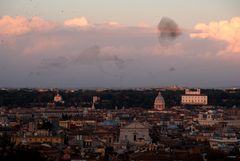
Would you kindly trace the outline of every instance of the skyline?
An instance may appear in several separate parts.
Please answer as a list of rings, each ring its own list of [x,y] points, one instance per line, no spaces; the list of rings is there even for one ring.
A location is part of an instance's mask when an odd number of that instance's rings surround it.
[[[239,62],[240,58],[240,13],[237,9],[240,5],[237,0],[225,1],[202,1],[196,9],[196,1],[187,1],[183,3],[172,0],[168,2],[158,1],[130,1],[103,1],[99,2],[63,1],[38,1],[34,0],[24,1],[7,1],[3,0],[0,10],[0,87],[16,87],[83,88],[116,88],[155,87],[173,85],[207,88],[212,88],[240,86]],[[157,27],[165,16],[177,25],[180,34],[164,43],[158,37],[163,31]]]

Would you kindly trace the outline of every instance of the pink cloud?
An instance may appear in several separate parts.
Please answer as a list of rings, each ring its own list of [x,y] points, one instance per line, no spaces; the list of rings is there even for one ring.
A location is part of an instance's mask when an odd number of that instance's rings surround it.
[[[10,16],[5,16],[0,19],[0,35],[20,35],[28,32],[35,31],[46,31],[51,29],[55,27],[56,25],[53,23],[45,20],[40,17],[35,16],[31,18],[27,18],[23,16],[16,16],[15,18]]]
[[[93,27],[98,30],[113,30],[117,29],[115,30],[120,30],[124,28],[126,28],[126,26],[116,21],[108,21],[110,22],[98,23],[93,24]]]
[[[111,21],[106,24],[110,27],[117,28],[122,27],[124,26],[119,23],[119,22],[113,21]]]
[[[143,21],[139,23],[138,26],[138,27],[143,28],[149,28],[151,26],[149,24]]]
[[[190,37],[193,38],[208,39],[206,38],[217,40],[224,41],[228,43],[228,44],[227,48],[223,51],[221,52],[230,53],[228,52],[235,53],[240,53],[240,17],[233,17],[231,20],[227,21],[217,21],[219,22],[214,21],[207,24],[200,23],[195,26],[195,28],[198,32],[190,34]]]
[[[89,27],[90,25],[89,21],[84,17],[79,17],[77,18],[69,19],[64,21],[64,25],[68,27]]]
[[[64,43],[64,41],[53,37],[54,38],[46,39],[42,39],[42,38],[37,40],[33,40],[35,41],[29,46],[24,47],[23,52],[23,53],[28,54],[32,54],[39,53],[51,50],[55,50],[60,48],[63,47]]]

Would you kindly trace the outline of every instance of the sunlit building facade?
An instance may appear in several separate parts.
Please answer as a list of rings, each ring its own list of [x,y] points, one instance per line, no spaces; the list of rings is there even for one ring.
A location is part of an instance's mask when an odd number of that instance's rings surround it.
[[[185,91],[185,95],[182,95],[181,98],[181,103],[184,105],[207,105],[208,103],[208,97],[205,95],[201,94],[201,90],[199,89],[194,90],[186,89]]]

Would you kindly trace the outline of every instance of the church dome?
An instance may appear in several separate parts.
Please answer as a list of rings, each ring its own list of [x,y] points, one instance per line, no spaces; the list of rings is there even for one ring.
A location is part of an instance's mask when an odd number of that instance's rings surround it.
[[[154,109],[159,110],[164,110],[165,108],[165,103],[164,99],[161,94],[160,92],[159,92],[157,97],[155,98],[154,105]]]

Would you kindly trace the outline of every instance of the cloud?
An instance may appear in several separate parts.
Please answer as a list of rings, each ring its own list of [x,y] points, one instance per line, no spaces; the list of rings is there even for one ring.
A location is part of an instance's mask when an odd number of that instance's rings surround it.
[[[54,28],[56,25],[55,23],[48,21],[45,20],[40,17],[35,16],[31,18],[29,18],[22,16],[16,16],[15,18],[10,16],[5,16],[0,19],[0,35],[19,35],[24,34],[28,32],[37,31],[47,31]]]
[[[169,70],[171,72],[173,72],[177,69],[175,67],[171,67]]]
[[[113,30],[118,29],[122,29],[126,27],[127,26],[125,26],[122,24],[116,21],[111,21],[103,23],[94,24],[95,29],[103,30],[104,29],[110,30],[113,29]]]
[[[223,52],[227,53],[231,52],[232,53],[240,53],[240,17],[234,17],[227,21],[214,21],[207,24],[200,23],[195,26],[196,33],[191,33],[190,36],[192,38],[207,39],[211,39],[219,41],[224,41],[228,43],[227,47],[226,48]]]
[[[162,55],[169,56],[186,55],[187,54],[183,52],[186,52],[186,45],[182,43],[178,43],[180,42],[174,44],[170,47],[160,46],[159,45],[151,46],[143,48],[144,53],[148,53],[152,55],[158,56]]]
[[[160,32],[156,26],[141,25],[137,26],[128,26],[117,23],[113,21],[110,23],[106,22],[100,23],[89,23],[90,26],[85,29],[84,27],[68,27],[63,24],[57,23],[58,26],[47,32],[36,32],[32,29],[24,32],[28,34],[6,36],[1,35],[0,44],[0,73],[2,76],[0,82],[1,86],[31,86],[66,87],[70,84],[74,87],[104,86],[109,87],[158,86],[166,84],[201,85],[212,85],[217,86],[223,84],[239,84],[240,76],[236,75],[239,63],[240,54],[230,55],[224,59],[216,54],[228,47],[228,42],[207,38],[209,39],[192,38],[188,36],[193,30],[181,29],[181,36],[171,39],[170,46],[159,45],[158,37]],[[5,66],[6,70],[1,69],[1,66]],[[216,83],[216,78],[220,81]]]
[[[117,27],[122,27],[122,26],[119,22],[113,21],[111,21],[107,23],[110,27],[119,28]]]
[[[47,51],[49,50],[53,51],[52,50],[58,49],[62,47],[63,47],[64,43],[64,41],[56,38],[38,38],[40,39],[32,40],[34,41],[30,43],[30,45],[24,47],[23,51],[25,54],[29,54],[42,53]]]
[[[151,26],[149,24],[143,21],[139,23],[138,26],[138,27],[143,28],[149,28]]]
[[[39,72],[29,72],[28,75],[29,77],[40,76],[42,74]]]
[[[64,25],[68,27],[89,27],[90,25],[89,21],[84,17],[79,17],[77,18],[69,19],[64,21]]]
[[[92,46],[91,46],[85,49],[80,53],[73,59],[73,62],[77,64],[87,63],[88,64],[92,62],[93,60],[93,62],[97,61],[97,60],[100,56],[100,47],[98,45],[94,45]]]
[[[93,45],[81,51],[81,52],[74,55],[66,55],[56,57],[56,56],[42,59],[40,67],[42,68],[53,69],[61,69],[65,68],[70,67],[81,65],[89,66],[90,65],[97,66],[95,65],[99,66],[108,62],[112,63],[113,64],[119,69],[120,69],[124,68],[125,62],[125,60],[121,59],[118,55],[106,53],[104,53],[98,45]]]
[[[119,69],[124,67],[125,61],[117,56],[117,55],[110,54],[104,53],[102,52],[100,47],[98,45],[94,45],[84,50],[79,54],[76,57],[73,61],[75,63],[80,64],[85,63],[89,64],[104,61],[109,61],[114,63]]]
[[[64,21],[64,26],[68,27],[83,28],[92,27],[96,29],[115,29],[127,27],[122,24],[116,21],[112,21],[101,23],[90,23],[88,19],[85,17],[75,17],[77,18],[68,19]]]
[[[66,68],[69,64],[69,60],[68,58],[63,56],[58,56],[60,57],[49,59],[43,59],[41,62],[41,67],[48,68],[54,68],[59,69]]]

